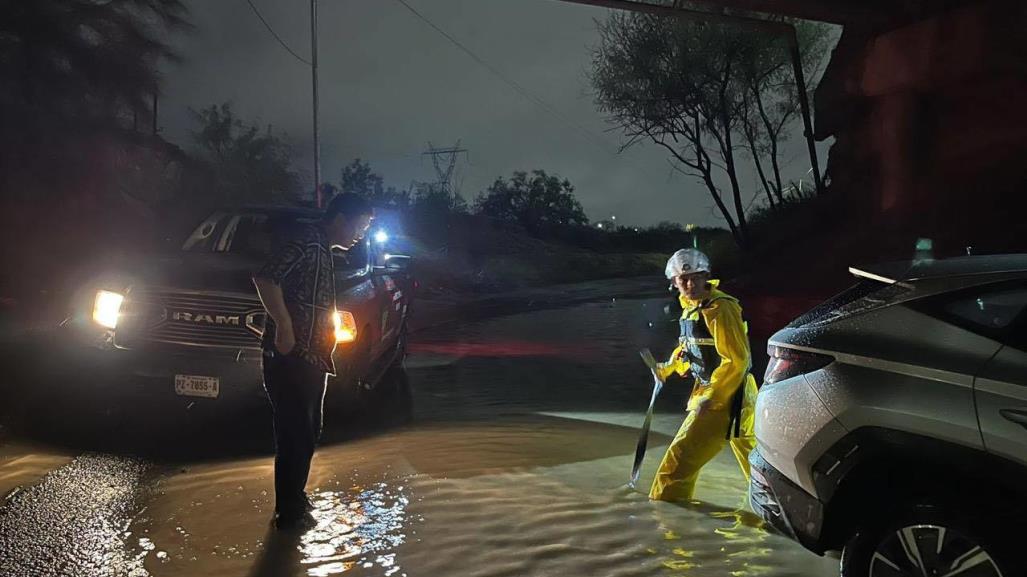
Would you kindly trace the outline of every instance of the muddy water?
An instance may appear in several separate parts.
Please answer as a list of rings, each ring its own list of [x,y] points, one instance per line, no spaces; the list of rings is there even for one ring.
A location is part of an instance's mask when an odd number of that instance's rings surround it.
[[[679,424],[686,391],[671,388],[662,399],[639,491],[625,486],[650,384],[636,351],[644,345],[663,355],[672,343],[674,324],[661,320],[663,301],[619,300],[492,319],[418,334],[407,362],[408,391],[397,390],[382,413],[396,423],[357,437],[337,432],[342,424],[329,422],[325,441],[314,460],[309,487],[318,524],[308,531],[289,534],[273,531],[268,524],[273,507],[271,458],[266,455],[163,466],[150,483],[145,502],[121,535],[134,576],[311,576],[346,575],[425,576],[513,576],[678,575],[684,576],[837,575],[837,561],[815,557],[784,538],[766,532],[745,505],[745,484],[729,452],[722,453],[699,478],[698,503],[688,508],[648,501],[643,492],[669,438]]]

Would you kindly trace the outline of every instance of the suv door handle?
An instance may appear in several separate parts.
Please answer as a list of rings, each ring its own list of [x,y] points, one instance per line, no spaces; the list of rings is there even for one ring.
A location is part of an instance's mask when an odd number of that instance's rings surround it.
[[[1006,419],[1027,428],[1027,410],[1009,409],[1000,409],[1000,414]]]

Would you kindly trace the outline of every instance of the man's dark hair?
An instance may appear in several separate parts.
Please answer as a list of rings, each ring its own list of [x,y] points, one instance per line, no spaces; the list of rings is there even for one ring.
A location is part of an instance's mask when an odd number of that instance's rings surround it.
[[[330,221],[340,214],[349,219],[364,215],[372,215],[374,211],[369,202],[364,198],[352,193],[340,193],[333,197],[325,209],[323,218],[326,222]]]

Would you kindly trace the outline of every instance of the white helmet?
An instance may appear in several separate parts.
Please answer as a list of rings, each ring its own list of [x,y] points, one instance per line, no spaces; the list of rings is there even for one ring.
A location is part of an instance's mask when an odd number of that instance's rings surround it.
[[[665,272],[667,279],[672,279],[683,273],[705,272],[710,273],[710,268],[709,259],[705,254],[698,250],[689,248],[679,250],[672,255],[668,261],[666,267]]]

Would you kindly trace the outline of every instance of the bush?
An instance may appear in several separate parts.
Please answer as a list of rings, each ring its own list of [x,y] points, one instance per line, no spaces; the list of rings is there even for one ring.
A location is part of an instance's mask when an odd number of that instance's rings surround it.
[[[816,195],[805,193],[794,193],[785,197],[786,201],[771,207],[762,204],[751,211],[748,216],[749,232],[754,252],[758,253],[768,245],[792,244],[813,233],[836,228],[844,209],[841,198],[837,195],[827,194]],[[794,185],[792,190],[799,190]]]

